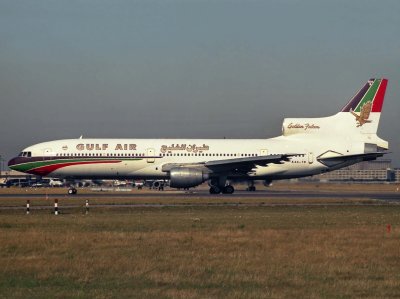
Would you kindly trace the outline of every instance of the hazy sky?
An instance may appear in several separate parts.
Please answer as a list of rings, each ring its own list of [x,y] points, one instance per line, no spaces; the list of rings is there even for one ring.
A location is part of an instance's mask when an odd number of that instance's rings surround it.
[[[36,0],[0,1],[0,155],[8,160],[23,148],[34,143],[56,139],[86,137],[199,138],[265,138],[280,135],[283,117],[327,116],[336,113],[370,77],[387,77],[389,81],[379,132],[379,136],[389,141],[395,166],[400,166],[400,148],[399,125],[400,108],[399,93],[400,71],[400,1],[335,1],[307,0],[245,1],[147,0],[141,1],[95,0]]]

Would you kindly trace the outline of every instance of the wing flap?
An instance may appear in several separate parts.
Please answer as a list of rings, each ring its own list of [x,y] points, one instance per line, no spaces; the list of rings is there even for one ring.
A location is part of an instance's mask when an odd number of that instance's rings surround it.
[[[238,173],[248,173],[252,171],[256,166],[266,166],[269,164],[280,164],[290,160],[288,159],[295,154],[280,154],[276,155],[272,155],[252,157],[238,158],[222,160],[217,160],[206,162],[204,165],[215,173],[221,172]]]
[[[221,160],[217,160],[209,161],[205,163],[205,166],[210,168],[215,167],[222,166],[226,166],[228,165],[234,168],[235,166],[250,165],[250,164],[254,166],[257,165],[261,166],[265,166],[270,163],[279,164],[283,163],[284,161],[288,161],[288,157],[293,156],[291,155],[269,155],[265,156],[249,157],[241,158],[227,159]]]
[[[184,167],[203,168],[206,172],[215,173],[246,173],[250,171],[257,166],[266,166],[269,164],[280,164],[288,161],[290,157],[296,154],[279,154],[277,155],[258,156],[250,157],[238,158],[218,160],[207,161],[198,163],[170,163],[163,165],[162,170],[166,172],[171,170],[173,168],[180,167]]]

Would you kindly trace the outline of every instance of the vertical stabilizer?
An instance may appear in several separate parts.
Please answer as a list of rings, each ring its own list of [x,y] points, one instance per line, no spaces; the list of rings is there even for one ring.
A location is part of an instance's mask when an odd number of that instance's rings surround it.
[[[376,134],[378,127],[388,80],[386,79],[370,79],[347,104],[341,111],[339,114],[351,114],[357,128],[359,128],[361,133],[368,134]]]
[[[376,135],[379,123],[384,100],[385,93],[388,81],[387,79],[370,79],[343,108],[340,112],[332,116],[317,118],[285,118],[283,125],[283,135],[286,136],[299,134],[306,135],[314,135],[335,136],[341,138],[350,138],[364,141],[368,143],[376,144],[383,149],[388,147],[387,142],[381,139]]]

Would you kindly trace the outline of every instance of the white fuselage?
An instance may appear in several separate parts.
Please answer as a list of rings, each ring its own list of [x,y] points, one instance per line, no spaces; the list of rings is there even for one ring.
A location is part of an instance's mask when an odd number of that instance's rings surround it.
[[[172,163],[181,164],[196,164],[216,160],[220,160],[271,155],[285,153],[295,154],[290,160],[280,164],[270,164],[266,166],[257,166],[252,172],[245,176],[252,179],[280,179],[313,175],[330,170],[326,166],[318,162],[316,158],[320,155],[330,150],[343,153],[353,153],[361,152],[363,144],[360,142],[358,147],[354,142],[346,142],[343,138],[337,139],[331,138],[322,142],[319,136],[297,134],[293,136],[284,136],[268,139],[74,139],[45,142],[26,148],[23,152],[31,152],[32,157],[39,156],[61,159],[89,159],[109,162],[94,164],[78,164],[60,168],[51,172],[51,176],[69,178],[141,178],[145,179],[156,178],[168,178],[168,173],[162,171],[163,165]],[[112,163],[116,158],[120,163]]]

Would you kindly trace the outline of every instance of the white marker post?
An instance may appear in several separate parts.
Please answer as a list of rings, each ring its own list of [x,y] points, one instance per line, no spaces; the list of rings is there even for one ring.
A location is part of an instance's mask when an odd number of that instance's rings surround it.
[[[86,205],[85,203],[86,208],[86,212],[84,213],[88,214],[89,212],[89,200],[86,200]]]
[[[55,199],[54,204],[54,214],[57,215],[58,215],[58,199]]]
[[[30,200],[27,200],[26,207],[26,214],[29,215],[30,213]]]

